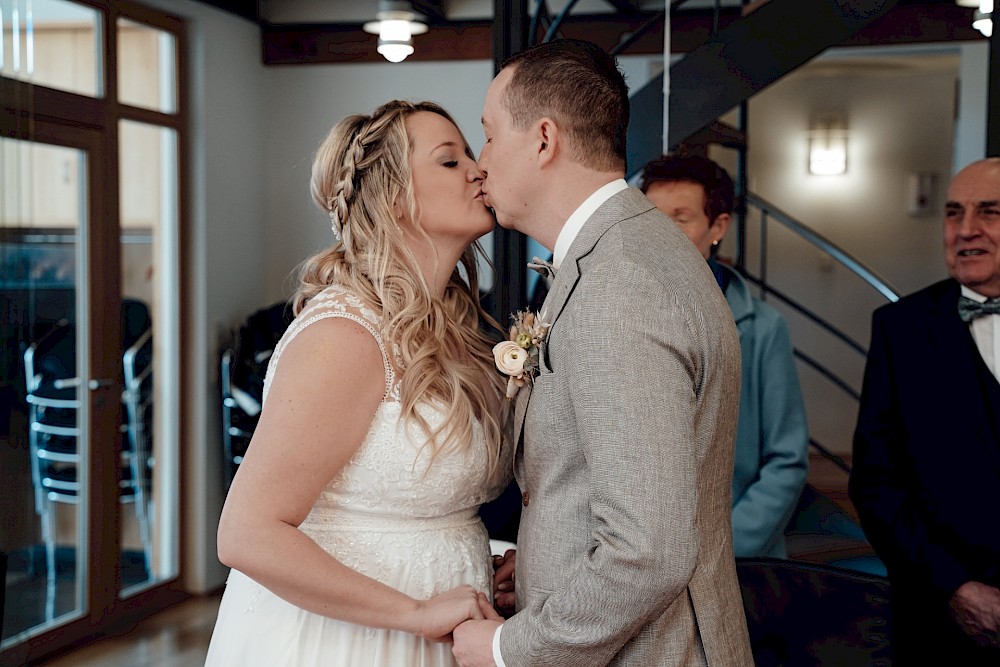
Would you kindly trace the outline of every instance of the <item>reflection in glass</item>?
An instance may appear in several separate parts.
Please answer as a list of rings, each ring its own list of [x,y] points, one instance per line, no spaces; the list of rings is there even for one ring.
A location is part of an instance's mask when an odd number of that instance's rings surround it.
[[[139,23],[120,18],[117,22],[118,54],[118,77],[119,99],[122,103],[166,113],[176,112],[176,39],[173,34]]]
[[[101,13],[94,8],[65,0],[0,0],[0,18],[2,22],[2,39],[0,51],[0,75],[48,87],[94,97],[103,95],[103,77],[98,54],[103,53],[103,41],[101,35]]]
[[[176,298],[178,282],[175,263],[165,258],[176,257],[177,202],[177,143],[175,130],[132,121],[119,122],[120,141],[122,290],[127,312],[139,322],[131,327],[136,336],[125,341],[123,363],[125,385],[123,422],[129,447],[139,465],[135,473],[141,498],[132,514],[122,506],[123,598],[177,574],[177,527],[176,402],[169,388],[178,386],[177,364],[166,361],[177,358],[177,337],[166,332],[176,331]]]
[[[87,547],[86,522],[87,498],[84,493],[88,463],[87,417],[81,378],[87,377],[78,313],[82,313],[80,235],[85,226],[86,196],[85,154],[79,150],[0,138],[0,186],[4,195],[0,213],[0,457],[0,476],[5,490],[0,495],[0,550],[8,554],[2,646],[80,614],[84,600]]]

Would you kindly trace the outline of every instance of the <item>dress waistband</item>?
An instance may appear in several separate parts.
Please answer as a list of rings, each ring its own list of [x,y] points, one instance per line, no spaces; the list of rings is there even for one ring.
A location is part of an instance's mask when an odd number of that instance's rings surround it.
[[[480,519],[475,511],[463,511],[437,517],[408,517],[366,514],[344,510],[332,510],[328,509],[314,515],[310,514],[299,527],[304,532],[333,532],[356,531],[389,532],[420,532],[456,528],[478,523]]]

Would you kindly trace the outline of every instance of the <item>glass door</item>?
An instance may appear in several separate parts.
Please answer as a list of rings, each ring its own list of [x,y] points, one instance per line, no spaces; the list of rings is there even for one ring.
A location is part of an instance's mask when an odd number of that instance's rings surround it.
[[[179,574],[179,389],[182,385],[180,343],[180,149],[184,125],[177,62],[183,23],[133,3],[101,0],[0,0],[0,269],[0,548],[6,558],[0,664],[26,664],[92,635],[96,626],[134,621],[181,598],[174,583]]]
[[[90,544],[89,515],[94,421],[114,422],[115,414],[108,414],[105,400],[93,401],[116,382],[92,368],[87,240],[93,203],[90,197],[92,154],[85,148],[0,136],[0,186],[4,195],[0,207],[0,341],[0,474],[6,490],[0,496],[0,515],[3,519],[0,548],[7,556],[2,646],[81,616],[86,610]]]

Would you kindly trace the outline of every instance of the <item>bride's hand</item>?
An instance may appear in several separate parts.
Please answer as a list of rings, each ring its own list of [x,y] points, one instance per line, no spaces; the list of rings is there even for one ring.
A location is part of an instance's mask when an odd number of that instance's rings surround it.
[[[423,601],[418,601],[415,613],[416,634],[435,642],[452,642],[451,634],[456,626],[467,620],[484,618],[479,602],[477,590],[470,585],[463,585]]]

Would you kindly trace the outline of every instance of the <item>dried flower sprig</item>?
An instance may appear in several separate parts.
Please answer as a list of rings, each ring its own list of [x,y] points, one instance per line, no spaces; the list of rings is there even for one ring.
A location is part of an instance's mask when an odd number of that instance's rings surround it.
[[[530,311],[519,311],[512,316],[513,322],[509,332],[509,339],[494,346],[493,351],[497,368],[508,377],[508,381],[506,394],[508,399],[512,399],[520,388],[531,382],[537,372],[540,349],[546,338],[550,325]]]

